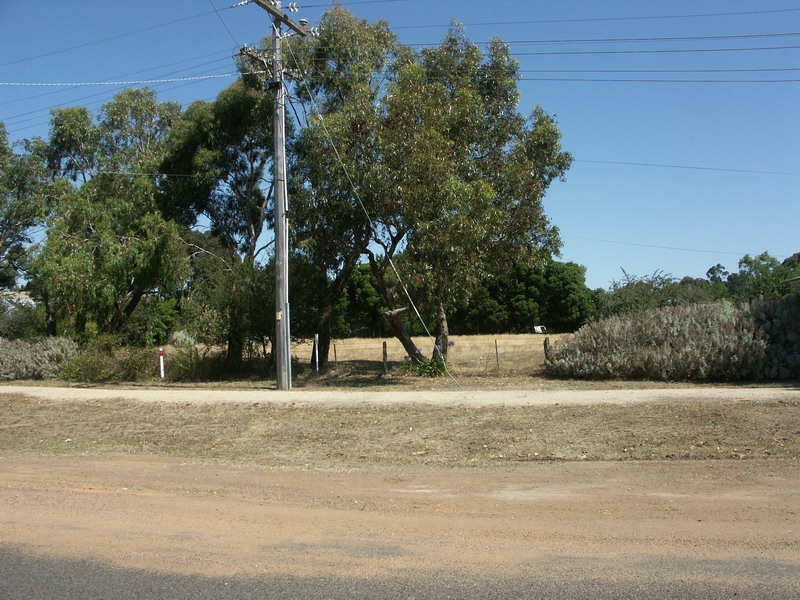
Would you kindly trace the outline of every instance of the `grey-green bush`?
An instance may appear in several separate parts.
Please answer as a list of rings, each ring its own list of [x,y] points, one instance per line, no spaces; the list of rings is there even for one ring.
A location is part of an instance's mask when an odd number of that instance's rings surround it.
[[[722,381],[761,379],[765,377],[765,362],[770,341],[766,333],[752,316],[750,308],[724,302],[688,305],[663,308],[621,317],[614,317],[585,326],[570,339],[555,347],[545,370],[551,376],[592,379],[626,379]]]
[[[49,337],[38,340],[10,340],[0,337],[0,380],[47,379],[54,378],[62,366],[78,351],[78,345],[70,339]]]
[[[795,294],[781,299],[762,299],[752,301],[747,308],[748,314],[765,335],[768,342],[761,371],[756,378],[774,380],[800,380],[800,295]]]

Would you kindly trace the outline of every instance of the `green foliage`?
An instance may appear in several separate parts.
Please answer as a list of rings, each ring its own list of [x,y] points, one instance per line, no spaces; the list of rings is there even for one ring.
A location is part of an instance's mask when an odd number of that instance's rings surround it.
[[[545,306],[543,318],[540,324],[546,325],[549,331],[558,332],[573,332],[583,325],[593,320],[595,315],[595,307],[591,292],[586,285],[585,280],[586,268],[573,262],[562,263],[557,261],[550,261],[544,269],[544,284],[541,291]]]
[[[369,266],[361,263],[354,271],[347,285],[345,295],[345,301],[341,306],[341,312],[337,311],[338,317],[335,328],[332,332],[335,337],[370,337],[385,336],[387,332],[385,321],[381,313],[382,302]]]
[[[27,301],[7,297],[0,299],[0,337],[10,339],[23,339],[38,338],[46,336],[44,312],[42,307]]]
[[[133,345],[149,347],[162,345],[166,343],[181,317],[178,307],[177,298],[162,299],[154,297],[143,300],[138,309],[125,324],[120,333],[125,339],[127,345]]]
[[[296,190],[303,201],[295,204],[301,250],[310,253],[331,282],[324,315],[362,254],[369,260],[377,292],[391,329],[409,353],[415,349],[402,315],[405,293],[392,276],[392,264],[403,251],[403,277],[425,314],[436,316],[438,337],[447,333],[447,310],[466,301],[480,285],[482,279],[510,262],[539,263],[560,245],[558,233],[545,216],[541,200],[552,180],[565,176],[572,157],[560,147],[560,132],[553,118],[538,107],[527,119],[518,112],[519,67],[506,44],[493,40],[485,51],[454,27],[437,47],[416,53],[399,45],[384,24],[368,25],[336,7],[324,16],[321,39],[296,42],[291,55],[298,57],[298,70],[309,73],[310,86],[297,92],[304,101],[313,95],[325,118],[307,121],[295,146],[298,156]]]
[[[228,250],[239,253],[245,262],[253,263],[259,251],[258,242],[269,220],[268,191],[262,182],[271,178],[268,169],[272,156],[273,94],[267,90],[255,88],[248,84],[249,79],[239,79],[219,94],[213,103],[196,102],[187,109],[176,124],[161,165],[163,171],[184,177],[171,177],[161,182],[158,198],[159,205],[166,216],[179,219],[184,225],[193,225],[203,215],[209,220],[212,231]],[[287,137],[291,140],[291,122],[287,122]]]
[[[788,259],[783,263],[765,252],[757,256],[745,255],[739,262],[739,271],[728,275],[727,280],[725,284],[731,297],[741,301],[765,297],[783,297],[790,293],[790,289],[784,282],[788,279],[800,274],[800,268],[796,262]]]
[[[585,326],[570,339],[557,346],[546,366],[547,372],[552,376],[600,379],[707,380],[745,380],[758,378],[768,341],[753,319],[749,319],[744,309],[728,302],[710,304],[696,304],[662,308],[623,317],[616,316]]]
[[[47,239],[39,245],[31,265],[32,285],[64,322],[69,323],[79,337],[95,329],[101,333],[118,333],[144,297],[156,293],[171,295],[185,275],[186,260],[184,247],[175,224],[164,219],[157,210],[155,199],[157,168],[164,150],[165,139],[180,109],[175,103],[157,103],[155,93],[149,90],[126,90],[104,105],[95,124],[85,107],[54,110],[51,137],[47,149],[50,169],[63,183],[52,196],[47,224]]]
[[[688,277],[678,280],[659,271],[650,276],[638,277],[624,272],[623,280],[612,282],[608,290],[596,290],[595,299],[598,316],[602,318],[639,312],[661,307],[690,303],[706,303],[728,298],[736,302],[745,302],[758,298],[779,298],[787,296],[791,291],[785,281],[800,274],[800,261],[796,255],[782,262],[765,252],[757,256],[746,255],[739,262],[739,272],[730,273],[720,263],[712,267],[706,272],[706,280]]]
[[[102,335],[95,338],[85,347],[71,357],[60,369],[59,377],[68,381],[84,383],[101,383],[131,381],[146,381],[159,377],[159,366],[158,351],[154,348],[123,346],[120,336]]]
[[[533,332],[536,325],[546,325],[551,332],[572,332],[593,319],[594,307],[590,291],[585,284],[585,268],[574,263],[565,263],[549,260],[545,265],[533,268],[523,264],[516,264],[510,269],[483,280],[481,286],[471,298],[466,306],[455,311],[450,320],[451,329],[462,334],[519,333]]]
[[[209,347],[201,348],[192,346],[173,349],[165,355],[165,378],[170,381],[198,382],[217,381],[226,381],[234,379],[260,379],[272,375],[272,364],[269,357],[257,352],[252,348],[236,365],[231,365],[225,352],[221,352]]]
[[[0,380],[49,379],[55,377],[61,367],[73,357],[78,349],[77,343],[67,338],[45,338],[38,340],[10,340],[0,337]]]
[[[181,328],[199,343],[209,346],[227,345],[227,358],[230,368],[238,368],[248,345],[253,343],[261,344],[263,340],[274,336],[274,270],[271,263],[263,266],[245,261],[218,239],[209,235],[194,234],[191,238],[192,258],[192,274],[185,288],[181,302]]]
[[[33,152],[34,143],[27,143],[27,152],[23,154],[15,154],[8,142],[4,124],[0,122],[0,288],[9,288],[15,284],[18,274],[24,269],[27,256],[27,247],[31,241],[31,230],[44,219],[45,206],[44,191],[47,186],[44,181],[43,166],[40,156]]]
[[[419,361],[407,361],[397,368],[398,372],[411,374],[428,377],[439,377],[445,375],[447,371],[444,361],[440,358],[435,358]]]
[[[692,303],[706,303],[721,299],[727,295],[724,289],[712,281],[689,278],[678,280],[659,271],[650,276],[640,277],[628,274],[623,270],[624,277],[622,281],[614,281],[607,292],[602,292],[596,297],[598,316],[602,318],[625,315],[663,307]]]

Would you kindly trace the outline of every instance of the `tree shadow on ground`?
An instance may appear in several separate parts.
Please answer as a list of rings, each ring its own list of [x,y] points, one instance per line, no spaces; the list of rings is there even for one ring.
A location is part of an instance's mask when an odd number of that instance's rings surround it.
[[[294,382],[296,388],[338,388],[407,387],[412,385],[416,377],[397,372],[402,363],[398,362],[389,362],[385,364],[381,361],[359,360],[349,360],[345,362],[331,363],[325,371],[318,374],[313,366],[304,366]]]

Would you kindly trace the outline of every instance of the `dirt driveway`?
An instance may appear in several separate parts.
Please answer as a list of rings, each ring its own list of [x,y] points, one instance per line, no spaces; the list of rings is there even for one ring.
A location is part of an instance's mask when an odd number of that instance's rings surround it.
[[[10,452],[0,457],[0,544],[38,555],[93,559],[115,566],[163,572],[216,576],[265,575],[372,577],[417,572],[538,574],[543,578],[564,578],[580,559],[581,575],[630,579],[659,576],[661,563],[675,565],[683,581],[705,581],[722,577],[751,585],[766,577],[800,596],[800,465],[797,460],[744,460],[564,462],[521,463],[500,469],[417,467],[357,467],[342,470],[284,469],[276,464],[256,468],[153,455],[60,456]],[[639,402],[696,394],[703,399],[732,394],[755,401],[779,398],[796,401],[800,392],[791,389],[703,388],[702,392],[671,389],[608,392],[516,390],[436,392],[435,403],[471,404]],[[192,393],[192,402],[275,402],[310,403],[431,402],[431,392],[352,392],[200,391]],[[2,392],[34,395],[51,402],[71,398],[109,398],[108,389],[3,387]],[[113,396],[148,401],[187,401],[186,391],[114,389]]]

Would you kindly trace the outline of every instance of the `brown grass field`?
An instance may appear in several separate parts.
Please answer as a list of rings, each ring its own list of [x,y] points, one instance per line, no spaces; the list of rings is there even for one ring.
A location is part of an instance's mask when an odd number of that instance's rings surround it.
[[[544,341],[547,336],[554,344],[569,334],[503,334],[497,335],[451,336],[451,341],[456,343],[449,349],[448,359],[450,372],[455,376],[475,377],[486,376],[528,376],[541,374],[544,357]],[[384,373],[383,356],[383,343],[387,346],[388,369],[390,373],[404,362],[405,350],[396,338],[352,338],[348,339],[333,340],[329,359],[334,368],[346,373],[354,371],[373,371],[377,374]],[[308,362],[312,352],[312,344],[309,340],[293,344],[292,353],[302,362]],[[426,356],[430,357],[434,341],[417,336],[416,341]]]

